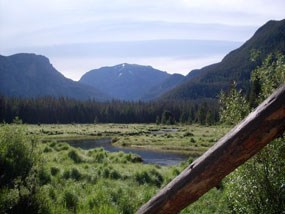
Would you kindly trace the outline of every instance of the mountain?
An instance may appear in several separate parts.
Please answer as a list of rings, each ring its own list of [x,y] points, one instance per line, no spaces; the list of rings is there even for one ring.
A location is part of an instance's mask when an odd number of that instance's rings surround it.
[[[21,53],[9,56],[0,56],[0,93],[1,95],[17,97],[29,97],[50,96],[59,97],[61,96],[78,99],[94,99],[102,101],[108,98],[104,94],[93,88],[79,83],[66,78],[60,73],[50,64],[49,59],[41,55]]]
[[[141,98],[144,100],[153,100],[158,98],[163,94],[172,89],[176,86],[180,84],[185,78],[186,77],[180,74],[174,74],[172,75],[171,75],[164,81],[160,84],[153,87]]]
[[[207,66],[201,69],[194,70],[187,75],[184,82],[160,97],[163,99],[188,99],[211,98],[216,98],[220,91],[229,87],[229,86],[232,81],[236,81],[240,88],[248,89],[250,76],[252,70],[261,64],[262,60],[270,53],[278,51],[285,53],[285,19],[280,21],[270,21],[256,31],[256,33],[246,42],[239,48],[226,55],[221,62]],[[257,61],[253,62],[251,60],[251,54],[253,50],[258,51],[261,53]]]
[[[162,71],[155,69],[150,66],[146,66],[131,64],[124,63],[115,66],[109,67],[104,67],[97,69],[92,70],[88,72],[82,76],[79,82],[92,86],[96,86],[100,90],[115,99],[126,100],[132,100],[151,99],[146,95],[149,94],[151,89],[165,83],[172,75]],[[174,78],[173,82],[168,84],[170,87],[176,83]],[[163,86],[164,88],[164,92],[167,90],[167,85]],[[157,96],[155,94],[151,94],[152,98]],[[159,89],[158,89],[156,93],[160,93]]]

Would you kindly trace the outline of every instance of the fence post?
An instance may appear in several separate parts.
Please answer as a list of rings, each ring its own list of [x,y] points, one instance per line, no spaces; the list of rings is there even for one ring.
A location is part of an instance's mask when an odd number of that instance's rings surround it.
[[[215,186],[227,175],[254,155],[275,138],[281,135],[285,129],[285,85],[283,85],[260,105],[242,121],[222,138],[199,158],[191,164],[179,175],[160,191],[150,200],[138,210],[138,214],[169,214],[177,213],[191,203],[195,201],[201,196]]]

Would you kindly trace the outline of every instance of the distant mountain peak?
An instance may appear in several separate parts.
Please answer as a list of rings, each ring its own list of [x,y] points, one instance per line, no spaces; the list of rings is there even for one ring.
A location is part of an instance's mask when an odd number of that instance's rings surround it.
[[[135,64],[122,63],[118,65],[108,67],[104,67],[97,69],[92,70],[83,75],[79,82],[81,82],[88,85],[93,86],[110,95],[115,99],[130,100],[138,100],[142,99],[149,90],[155,86],[162,84],[167,78],[171,75],[163,71],[158,70],[151,67],[152,66],[147,66]]]

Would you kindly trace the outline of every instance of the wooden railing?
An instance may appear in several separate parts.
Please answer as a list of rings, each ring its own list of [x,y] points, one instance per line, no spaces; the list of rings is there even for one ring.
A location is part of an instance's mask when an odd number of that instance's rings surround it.
[[[283,85],[251,113],[241,122],[199,158],[191,164],[179,175],[160,191],[150,200],[138,210],[138,214],[169,214],[177,213],[188,205],[194,202],[201,196],[212,188],[218,185],[223,178],[263,148],[264,146],[283,133],[285,129],[285,85]]]

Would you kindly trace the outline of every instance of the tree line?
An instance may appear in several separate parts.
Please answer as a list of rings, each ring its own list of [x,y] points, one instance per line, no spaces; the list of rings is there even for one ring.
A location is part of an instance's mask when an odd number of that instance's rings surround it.
[[[83,101],[63,97],[57,98],[51,97],[29,98],[15,98],[0,96],[0,121],[2,122],[11,123],[15,117],[19,118],[25,123],[35,124],[40,123],[64,123],[62,124],[71,123],[161,123],[165,124],[184,123],[193,123],[206,124],[210,125],[216,123],[219,119],[218,112],[219,110],[217,102],[213,100],[197,101],[170,101],[134,102],[113,100],[108,102],[98,102],[93,100]]]

